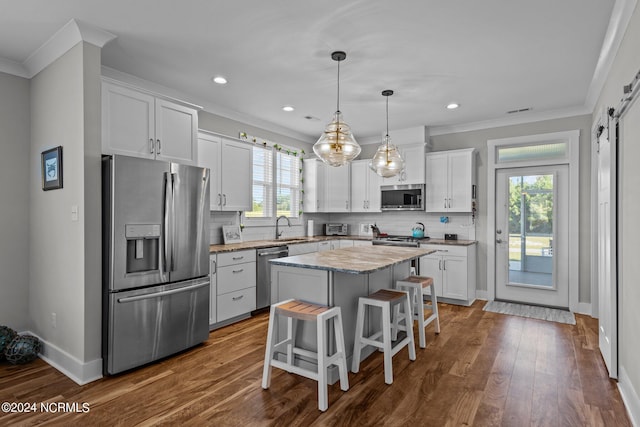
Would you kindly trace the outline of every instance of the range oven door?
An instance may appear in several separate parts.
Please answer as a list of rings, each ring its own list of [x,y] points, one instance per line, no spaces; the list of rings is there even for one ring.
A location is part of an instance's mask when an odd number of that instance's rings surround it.
[[[128,370],[173,354],[198,344],[208,339],[209,299],[209,277],[129,291],[109,293],[108,353],[105,368],[107,374],[114,374]]]

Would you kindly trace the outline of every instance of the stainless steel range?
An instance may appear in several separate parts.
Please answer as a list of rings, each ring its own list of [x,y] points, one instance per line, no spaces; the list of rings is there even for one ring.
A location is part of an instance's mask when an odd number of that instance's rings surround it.
[[[411,236],[393,235],[389,235],[391,236],[379,237],[372,240],[373,245],[401,246],[406,247],[419,247],[421,243],[426,243],[429,239],[429,237],[419,238],[415,238]]]

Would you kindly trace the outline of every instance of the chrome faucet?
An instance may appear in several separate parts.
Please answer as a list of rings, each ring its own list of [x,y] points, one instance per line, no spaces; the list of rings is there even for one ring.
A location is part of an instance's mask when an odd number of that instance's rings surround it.
[[[279,217],[278,217],[276,221],[276,228],[275,232],[276,234],[275,238],[278,239],[282,234],[281,230],[280,232],[279,229],[279,220],[283,218],[286,219],[288,226],[291,227],[291,224],[289,218],[283,215]]]

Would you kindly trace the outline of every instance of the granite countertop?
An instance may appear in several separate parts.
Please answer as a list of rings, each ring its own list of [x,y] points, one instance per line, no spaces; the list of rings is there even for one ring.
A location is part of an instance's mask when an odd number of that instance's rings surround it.
[[[475,240],[454,240],[434,239],[433,238],[423,243],[426,244],[449,245],[462,246],[470,246],[477,243],[477,241]]]
[[[250,241],[246,242],[230,244],[220,244],[210,245],[210,253],[220,253],[251,249],[257,249],[303,243],[308,243],[325,241],[330,240],[356,240],[371,241],[371,237],[355,235],[350,235],[346,236],[328,236],[300,237],[286,238],[282,239]],[[474,240],[448,240],[431,238],[423,243],[424,244],[451,245],[464,246],[468,246],[478,243]]]
[[[303,243],[310,243],[331,240],[371,240],[371,237],[352,235],[346,236],[330,236],[298,237],[268,240],[261,240],[230,244],[220,244],[210,245],[210,253],[215,253],[230,252],[249,249],[257,249]]]
[[[380,246],[354,247],[343,248],[330,251],[318,252],[269,260],[272,264],[347,273],[358,274],[367,274],[419,257],[433,253],[435,250],[423,248],[415,248],[378,245]]]

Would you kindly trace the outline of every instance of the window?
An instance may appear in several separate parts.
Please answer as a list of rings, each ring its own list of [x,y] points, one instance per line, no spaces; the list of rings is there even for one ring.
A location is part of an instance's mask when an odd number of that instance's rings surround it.
[[[275,144],[271,147],[253,146],[253,210],[245,213],[248,225],[262,225],[273,224],[276,217],[283,215],[293,219],[299,218],[300,214],[301,183],[300,179],[301,161],[298,152],[294,149]]]
[[[274,180],[273,173],[273,149],[253,146],[253,184],[252,188],[253,206],[252,211],[244,213],[246,218],[271,218],[273,209],[273,184]]]
[[[280,151],[277,152],[276,185],[276,193],[277,197],[276,202],[277,209],[276,216],[284,215],[290,218],[298,218],[300,210],[300,191],[301,187],[300,178],[300,159],[296,156]]]

